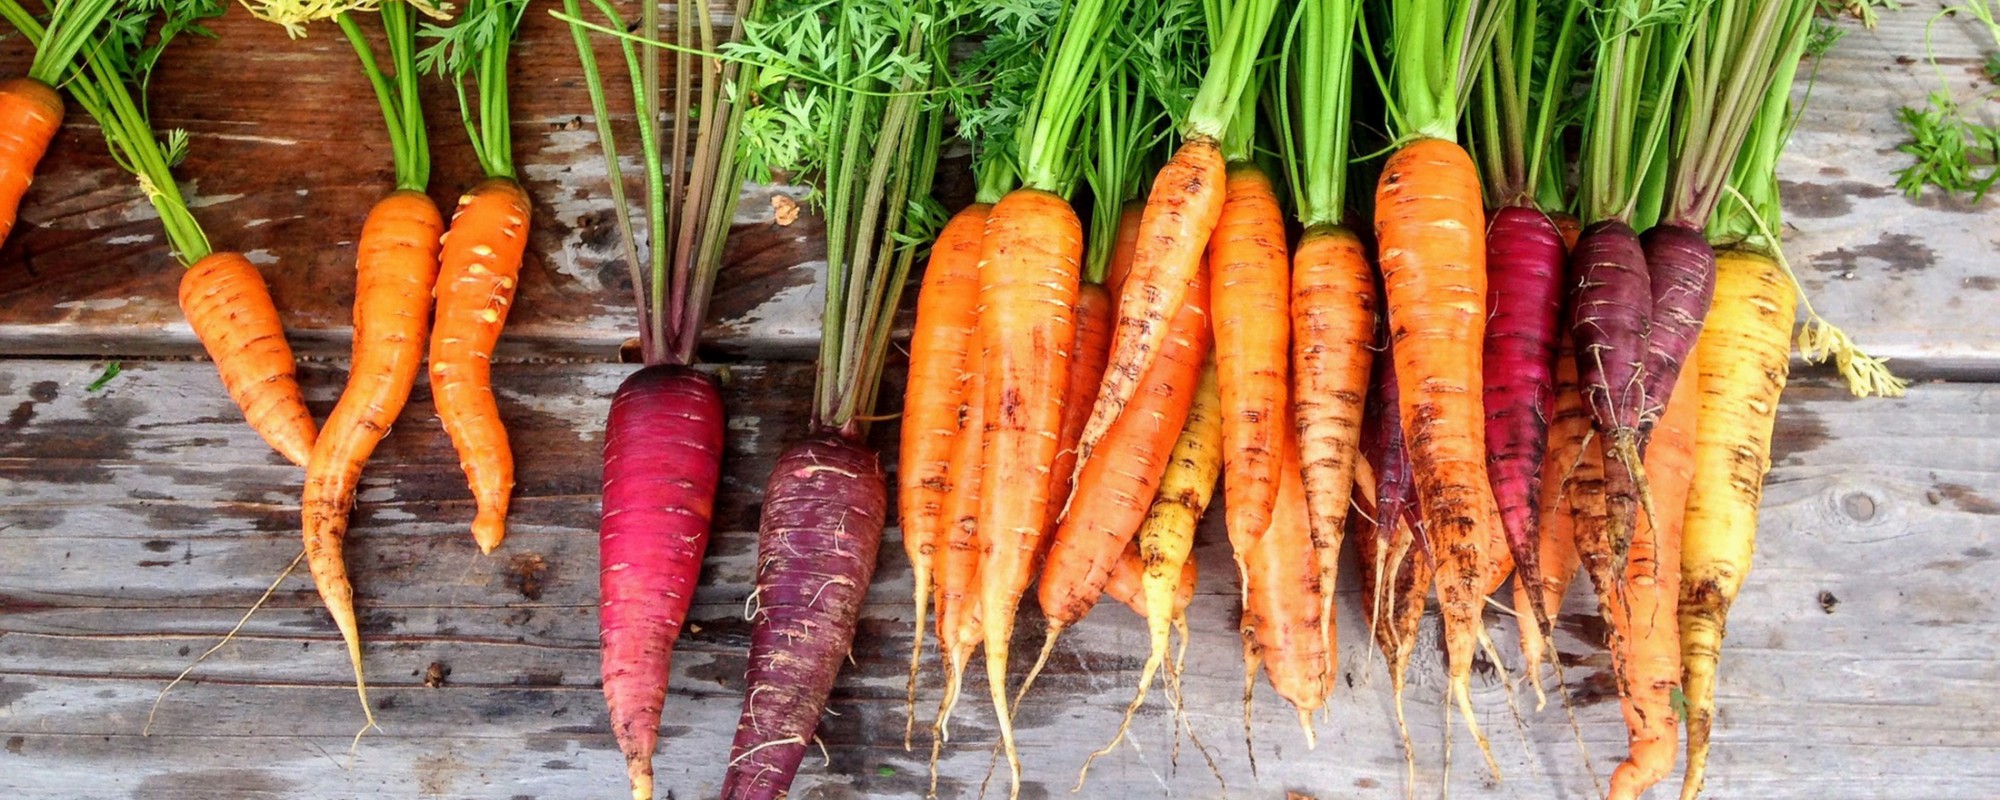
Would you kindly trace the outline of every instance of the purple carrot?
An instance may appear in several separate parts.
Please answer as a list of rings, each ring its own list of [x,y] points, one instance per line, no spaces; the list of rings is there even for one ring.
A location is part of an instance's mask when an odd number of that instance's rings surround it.
[[[1561,313],[1565,250],[1562,234],[1546,213],[1517,205],[1499,210],[1488,225],[1488,317],[1483,357],[1488,470],[1519,580],[1538,587],[1541,581],[1537,517],[1542,468],[1553,401],[1554,365]],[[1546,618],[1534,621],[1546,630]]]
[[[660,365],[643,368],[625,380],[614,395],[607,423],[603,460],[603,496],[600,535],[600,630],[603,685],[615,738],[625,756],[635,798],[653,798],[652,756],[656,746],[673,647],[685,620],[705,551],[720,468],[725,414],[712,379],[685,367]]]
[[[1646,505],[1639,424],[1645,404],[1645,363],[1654,305],[1646,255],[1637,234],[1626,223],[1613,219],[1590,224],[1582,233],[1570,258],[1573,290],[1571,326],[1582,391],[1596,430],[1606,440],[1605,474],[1614,574],[1622,574],[1639,505]]]
[[[841,664],[848,658],[858,618],[873,573],[887,509],[885,477],[875,453],[845,435],[825,431],[789,448],[778,460],[768,484],[759,531],[759,551],[746,694],[721,795],[724,800],[773,800],[786,795],[813,738]]]
[[[1641,445],[1667,404],[1684,360],[1695,344],[1713,296],[1715,277],[1715,254],[1702,232],[1677,224],[1667,223],[1653,226],[1640,237],[1651,280],[1653,311],[1645,362]]]
[[[1403,699],[1408,664],[1414,648],[1435,566],[1421,520],[1399,412],[1399,394],[1393,356],[1386,349],[1375,358],[1361,436],[1361,450],[1376,474],[1375,513],[1371,521],[1356,513],[1349,516],[1350,524],[1360,527],[1356,537],[1364,595],[1362,612],[1377,645],[1386,658],[1391,678],[1395,711],[1404,750],[1414,770],[1414,752],[1405,717]]]

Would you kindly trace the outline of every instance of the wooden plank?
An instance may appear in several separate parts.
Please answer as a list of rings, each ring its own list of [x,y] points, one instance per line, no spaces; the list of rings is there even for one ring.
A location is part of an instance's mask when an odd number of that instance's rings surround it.
[[[607,365],[502,365],[502,409],[520,446],[522,478],[513,533],[496,557],[479,557],[464,530],[469,510],[448,446],[419,396],[370,469],[350,545],[381,731],[364,738],[351,763],[345,749],[360,722],[338,640],[304,576],[293,575],[242,632],[164,702],[150,737],[139,735],[158,689],[225,631],[297,553],[294,497],[299,477],[245,431],[201,362],[136,363],[98,394],[83,391],[98,367],[86,361],[0,361],[0,496],[0,564],[31,565],[0,572],[0,796],[121,796],[154,799],[298,796],[536,798],[618,795],[624,775],[605,723],[595,653],[596,452],[608,396],[629,368]],[[1921,384],[1901,401],[1852,401],[1828,383],[1804,381],[1787,392],[1756,570],[1738,606],[1726,652],[1712,793],[1718,797],[1988,798],[2000,793],[2000,626],[1988,602],[2000,565],[2000,385]],[[1305,751],[1291,714],[1260,680],[1254,707],[1258,774],[1252,778],[1240,734],[1241,671],[1228,547],[1212,518],[1196,554],[1204,571],[1186,677],[1189,716],[1237,796],[1402,797],[1405,785],[1381,660],[1350,634],[1319,751]],[[680,798],[715,793],[740,699],[757,500],[767,466],[798,426],[808,371],[797,365],[731,367],[731,434],[715,537],[674,673],[660,761],[661,784]],[[1536,712],[1525,690],[1517,712],[1494,672],[1476,678],[1481,721],[1492,733],[1506,780],[1492,783],[1456,731],[1454,797],[1588,797],[1625,748],[1588,599],[1580,591],[1559,621],[1585,759],[1559,707]],[[799,780],[800,798],[921,797],[926,759],[900,747],[910,577],[891,530],[854,653],[821,731],[830,765],[813,758]],[[1145,634],[1130,612],[1109,605],[1069,634],[1019,718],[1031,798],[1063,795],[1083,754],[1108,738],[1131,691]],[[1219,796],[1222,791],[1186,743],[1174,768],[1166,714],[1155,703],[1137,721],[1136,744],[1098,762],[1085,796]],[[1409,695],[1421,793],[1438,791],[1442,778],[1441,664],[1420,656]],[[973,796],[985,774],[994,730],[982,701],[964,704],[940,776],[944,796]],[[304,375],[316,411],[325,411],[342,377],[337,365],[312,365]],[[1340,598],[1344,630],[1360,631],[1352,580]],[[1489,622],[1507,664],[1514,658],[1512,622]],[[1039,619],[1024,613],[1016,648],[1038,646]],[[424,686],[431,663],[450,670],[441,687]]]
[[[1810,106],[1781,165],[1788,202],[1788,250],[1815,304],[1873,352],[1898,359],[1906,372],[1991,375],[2000,358],[2000,332],[1982,314],[2000,295],[1989,268],[2000,242],[1986,232],[2000,199],[1973,206],[1930,199],[1913,204],[1894,192],[1892,172],[1905,163],[1895,108],[1921,102],[1937,81],[1930,67],[1909,57],[1922,54],[1927,5],[1884,15],[1878,31],[1851,30],[1821,68]],[[344,355],[351,295],[352,237],[366,208],[390,183],[388,152],[367,88],[344,42],[324,30],[296,43],[235,9],[214,25],[222,40],[178,44],[158,76],[153,107],[161,125],[188,129],[194,146],[182,174],[216,243],[248,252],[265,267],[298,346],[309,355]],[[77,112],[63,130],[23,211],[21,226],[0,253],[0,355],[186,355],[199,351],[174,305],[174,280],[156,222],[129,180],[114,170],[89,122]],[[588,109],[567,33],[545,15],[530,14],[515,56],[515,142],[536,207],[533,242],[501,357],[579,356],[606,360],[633,331],[629,284],[614,239],[593,127],[577,116]],[[821,251],[811,216],[792,229],[772,225],[767,188],[747,192],[712,313],[711,343],[719,352],[771,359],[807,355],[815,340]],[[433,81],[425,99],[435,147],[437,197],[447,202],[477,177],[448,92]],[[1967,91],[1992,43],[1969,20],[1940,23],[1932,43],[1956,86]],[[0,74],[14,74],[28,61],[24,42],[0,40]],[[960,202],[968,194],[962,168],[940,176]]]

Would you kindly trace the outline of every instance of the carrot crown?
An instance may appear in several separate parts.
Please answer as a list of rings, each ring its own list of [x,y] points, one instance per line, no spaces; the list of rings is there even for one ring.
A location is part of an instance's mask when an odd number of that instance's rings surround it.
[[[612,4],[593,0],[593,8],[606,19],[603,27],[584,20],[580,0],[564,0],[563,13],[551,13],[569,23],[588,89],[622,245],[640,317],[642,360],[648,364],[691,364],[695,360],[700,330],[722,257],[722,249],[740,197],[742,173],[735,155],[742,111],[738,93],[725,87],[757,69],[716,55],[717,39],[710,8],[704,3],[677,4],[673,44],[651,40],[661,27],[658,4],[642,3],[639,20],[627,20]],[[615,32],[634,105],[645,191],[646,255],[642,262],[602,71],[591,38],[591,32]],[[675,53],[672,123],[663,131],[662,52]],[[729,40],[741,36],[743,21],[757,14],[762,0],[735,0]],[[695,148],[689,161],[680,160],[691,139]],[[695,90],[694,75],[710,76]],[[667,154],[673,156],[670,178]]]
[[[1386,77],[1381,74],[1375,52],[1369,50],[1370,63],[1382,88],[1396,140],[1431,138],[1456,142],[1459,119],[1469,95],[1473,73],[1491,39],[1503,3],[1474,0],[1388,0],[1388,12],[1390,69]]]
[[[1074,185],[1076,169],[1071,157],[1081,118],[1093,96],[1093,87],[1105,61],[1109,45],[1109,24],[1118,19],[1130,0],[1077,0],[1065,9],[1053,30],[1053,45],[1042,65],[1033,98],[1018,130],[1019,169],[1022,186],[1067,196]]]
[[[1511,11],[1498,20],[1496,32],[1475,79],[1470,140],[1482,170],[1489,206],[1524,205],[1548,211],[1564,209],[1567,195],[1560,170],[1563,160],[1561,132],[1571,117],[1570,92],[1577,62],[1581,61],[1588,33],[1584,26],[1588,0],[1559,0],[1545,5],[1541,0],[1514,0]]]
[[[769,180],[771,170],[803,175],[812,191],[807,200],[825,216],[827,251],[825,295],[813,417],[814,427],[860,436],[873,410],[899,296],[922,242],[930,240],[945,216],[930,196],[942,130],[942,97],[929,90],[946,57],[950,22],[938,19],[935,0],[771,0],[765,12],[746,24],[743,39],[728,50],[763,65],[756,82],[738,86],[758,100],[742,112],[743,136],[737,158],[750,166],[752,180]]]
[[[1308,228],[1339,225],[1344,219],[1351,117],[1352,73],[1356,27],[1362,10],[1360,0],[1301,0],[1287,27],[1281,47],[1283,64],[1273,72],[1277,80],[1272,92],[1285,173],[1301,224]]]
[[[951,64],[945,79],[950,116],[956,120],[955,135],[971,149],[977,203],[995,204],[1019,182],[1021,129],[1037,88],[1047,46],[1063,5],[1055,0],[1035,0],[1020,4],[970,1],[963,3],[970,7],[954,19],[966,39],[977,39],[978,47],[972,54]]]
[[[118,5],[117,0],[52,0],[48,10],[46,24],[39,23],[15,0],[0,0],[0,17],[7,20],[26,35],[31,26],[40,29],[34,36],[35,52],[27,73],[29,77],[51,86],[60,86],[77,63],[77,58],[87,43],[94,40],[98,27]]]
[[[425,24],[417,35],[436,40],[415,55],[420,71],[434,72],[450,81],[457,95],[463,122],[477,159],[487,177],[512,179],[517,178],[513,162],[507,81],[509,50],[529,0],[468,0],[458,19],[449,25]],[[467,95],[466,82],[473,83],[473,95]]]
[[[1792,88],[1805,50],[1803,38],[1792,47],[1777,53],[1771,77],[1751,111],[1727,181],[1715,194],[1720,199],[1706,226],[1706,236],[1714,245],[1740,247],[1775,257],[1781,248],[1775,237],[1782,224],[1776,164],[1796,120],[1796,110],[1791,102]]]
[[[1678,138],[1664,221],[1699,230],[1710,221],[1731,168],[1781,71],[1788,75],[1783,84],[1787,91],[1811,30],[1815,0],[1716,0],[1711,10],[1694,25],[1691,56],[1685,69],[1686,91],[1677,113]]]
[[[1206,0],[1205,7],[1212,44],[1209,63],[1183,126],[1183,135],[1190,137],[1203,137],[1222,143],[1228,136],[1231,124],[1242,112],[1244,96],[1254,81],[1257,63],[1267,31],[1276,13],[1277,0]]]
[[[1670,108],[1693,27],[1693,4],[1659,0],[1616,0],[1591,12],[1598,52],[1584,127],[1580,204],[1585,223],[1617,218],[1642,229],[1651,226],[1664,188],[1663,147],[1670,119]]]
[[[212,250],[174,180],[170,169],[186,156],[189,138],[184,130],[170,130],[162,138],[153,129],[142,92],[166,47],[182,33],[213,37],[201,23],[223,12],[220,0],[167,0],[159,3],[118,4],[106,23],[89,31],[93,34],[77,52],[74,76],[64,84],[79,103],[97,121],[116,164],[135,175],[143,193],[158,212],[176,259],[186,266],[207,256]],[[21,8],[15,0],[0,0],[0,13],[38,49],[54,35]]]

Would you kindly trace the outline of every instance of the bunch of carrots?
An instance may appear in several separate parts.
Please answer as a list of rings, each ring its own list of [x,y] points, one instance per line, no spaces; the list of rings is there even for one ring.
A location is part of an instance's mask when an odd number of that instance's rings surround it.
[[[982,649],[1002,748],[1019,789],[1011,718],[1054,648],[1108,590],[1147,619],[1151,645],[1132,712],[1162,670],[1178,713],[1178,669],[1167,650],[1195,581],[1189,557],[1197,524],[1217,494],[1238,574],[1247,704],[1259,671],[1297,711],[1308,743],[1336,676],[1335,579],[1345,541],[1359,545],[1364,618],[1389,664],[1401,720],[1403,680],[1432,593],[1440,610],[1450,694],[1498,778],[1469,697],[1474,656],[1490,647],[1483,609],[1511,575],[1526,671],[1540,697],[1556,610],[1579,569],[1596,585],[1632,748],[1611,779],[1611,797],[1638,797],[1674,767],[1681,697],[1690,723],[1687,798],[1698,794],[1706,761],[1721,621],[1746,569],[1776,398],[1788,364],[1795,290],[1776,251],[1775,161],[1789,127],[1792,87],[1812,26],[1812,2],[1210,0],[1139,4],[1078,0],[1029,33],[994,39],[956,68],[985,108],[1021,109],[1018,119],[960,112],[960,136],[973,147],[980,197],[939,234],[919,294],[903,435],[900,519],[917,580],[918,643],[910,679],[912,734],[925,628],[934,622],[945,686],[932,733],[935,760],[972,657]],[[1041,655],[1015,687],[1008,661],[1017,608],[1032,582],[1047,629]],[[1350,142],[1357,107],[1384,109],[1384,141]],[[1348,226],[1357,207],[1373,213],[1373,227]],[[1101,752],[1108,755],[1130,728],[1130,713]],[[1897,381],[1877,373],[1860,382],[1893,391]],[[1081,130],[1086,146],[1051,150]]]

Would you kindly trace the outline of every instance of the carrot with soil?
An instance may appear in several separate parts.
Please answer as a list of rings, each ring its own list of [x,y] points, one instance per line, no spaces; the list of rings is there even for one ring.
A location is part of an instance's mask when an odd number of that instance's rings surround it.
[[[739,91],[756,92],[756,104],[744,110],[744,129],[785,132],[775,137],[746,137],[738,160],[753,166],[749,178],[768,182],[771,169],[808,176],[812,203],[827,217],[827,283],[814,400],[807,435],[780,454],[767,485],[759,528],[756,585],[748,602],[752,626],[745,695],[720,796],[728,800],[774,800],[787,794],[812,741],[841,665],[847,660],[888,514],[886,476],[866,439],[901,291],[920,248],[944,218],[929,196],[943,124],[942,106],[929,90],[943,66],[952,30],[937,21],[935,3],[880,0],[837,4],[773,1],[746,23],[742,40],[729,48],[730,55],[765,65],[766,75],[817,77],[739,84]],[[798,34],[814,29],[839,32],[816,44]],[[809,112],[786,130],[784,116],[802,107]]]
[[[309,7],[268,0],[250,8],[257,18],[283,26],[292,37],[305,36],[307,23],[332,20],[352,45],[380,103],[395,168],[396,187],[368,213],[357,246],[353,348],[348,380],[311,453],[301,505],[302,533],[316,587],[345,640],[358,685],[365,688],[358,626],[343,548],[355,495],[364,466],[407,402],[423,360],[444,223],[438,209],[425,192],[429,177],[429,153],[417,88],[413,6],[396,0],[377,6],[390,58],[386,74],[354,15],[365,7]]]
[[[1415,756],[1407,724],[1404,702],[1408,670],[1436,567],[1436,558],[1421,519],[1400,416],[1399,388],[1395,373],[1394,344],[1384,339],[1381,354],[1374,359],[1358,446],[1373,474],[1373,483],[1361,489],[1368,513],[1350,516],[1347,523],[1358,531],[1356,538],[1362,588],[1362,616],[1378,649],[1383,653],[1390,678],[1397,726],[1413,786],[1415,774]]]
[[[34,54],[25,76],[0,81],[0,244],[4,244],[16,221],[20,204],[31,186],[38,165],[62,123],[66,112],[58,89],[77,69],[77,58],[96,37],[97,29],[118,5],[117,0],[50,0],[45,21],[38,21],[14,0],[0,3],[0,16],[33,40]]]
[[[1601,500],[1602,480],[1601,441],[1590,436],[1592,424],[1578,387],[1577,369],[1568,336],[1563,336],[1556,352],[1547,444],[1539,478],[1535,529],[1537,537],[1537,573],[1532,581],[1524,575],[1515,584],[1515,611],[1522,620],[1552,620],[1580,566],[1576,534],[1579,525],[1596,524],[1596,517],[1583,509],[1585,496]],[[1553,632],[1547,625],[1519,625],[1523,666],[1536,692],[1539,706],[1547,700],[1541,677],[1541,665],[1554,659],[1548,648]]]
[[[1772,432],[1790,364],[1799,293],[1784,262],[1776,232],[1783,230],[1776,166],[1795,112],[1790,91],[1800,62],[1799,50],[1779,55],[1775,76],[1762,96],[1723,192],[1730,198],[1719,205],[1705,235],[1716,249],[1716,278],[1712,305],[1695,344],[1699,406],[1693,454],[1695,475],[1689,488],[1683,534],[1678,615],[1687,723],[1687,764],[1681,792],[1683,800],[1697,799],[1705,783],[1715,712],[1715,684],[1726,618],[1751,566],[1764,479],[1771,466]]]
[[[1120,292],[1118,314],[1109,366],[1079,444],[1080,460],[1086,461],[1137,393],[1170,333],[1174,311],[1184,305],[1223,209],[1227,176],[1223,141],[1254,80],[1256,61],[1278,4],[1273,0],[1242,0],[1224,5],[1219,1],[1204,3],[1211,40],[1208,66],[1186,116],[1179,127],[1183,142],[1165,166],[1155,175],[1141,222],[1130,274]]]
[[[1553,401],[1552,385],[1563,296],[1565,242],[1549,212],[1566,208],[1561,142],[1573,70],[1587,32],[1582,27],[1586,10],[1580,3],[1559,2],[1547,10],[1539,0],[1520,0],[1498,21],[1499,27],[1475,85],[1473,139],[1490,207],[1495,209],[1487,231],[1488,317],[1482,360],[1489,474],[1518,585],[1537,585],[1541,580],[1536,510]],[[1518,618],[1524,643],[1532,636],[1525,628],[1533,624],[1546,637],[1550,621],[1539,604],[1531,604],[1531,614]],[[1538,673],[1533,682],[1541,695]]]
[[[1375,225],[1404,434],[1417,495],[1436,562],[1436,581],[1449,664],[1450,691],[1495,775],[1499,772],[1470,707],[1471,662],[1478,642],[1483,599],[1478,590],[1487,558],[1483,543],[1498,539],[1500,522],[1486,465],[1481,343],[1486,319],[1485,219],[1477,176],[1468,153],[1455,141],[1460,111],[1491,27],[1492,6],[1461,0],[1394,0],[1389,7],[1392,65],[1383,88],[1397,147],[1383,168],[1374,199]]]
[[[433,399],[440,419],[457,452],[477,508],[471,534],[484,554],[497,548],[505,536],[505,520],[514,482],[513,456],[492,387],[490,361],[517,291],[532,211],[528,195],[517,181],[512,152],[508,87],[508,55],[528,0],[470,0],[450,26],[425,25],[419,36],[437,40],[417,55],[419,68],[438,73],[456,88],[465,129],[486,179],[460,196],[443,240],[429,358]],[[467,81],[474,85],[470,97],[464,88]]]
[[[224,11],[220,3],[208,0],[162,6],[120,6],[77,53],[76,71],[64,86],[96,121],[116,162],[137,178],[141,191],[159,215],[173,258],[186,268],[179,285],[179,303],[193,331],[215,363],[224,386],[251,426],[278,453],[301,467],[308,462],[317,432],[296,380],[295,362],[270,292],[256,266],[239,253],[214,251],[170,171],[186,156],[188,137],[184,131],[155,132],[143,92],[161,55],[179,34],[210,35],[202,23]],[[12,0],[0,0],[0,13],[38,48],[50,34]]]
[[[599,617],[601,676],[614,738],[623,756],[635,800],[654,797],[653,765],[674,647],[689,610],[708,539],[724,444],[725,409],[713,378],[695,369],[699,335],[744,176],[734,157],[743,108],[724,87],[748,67],[709,56],[677,55],[677,81],[670,91],[661,85],[661,49],[625,37],[617,40],[618,65],[638,107],[637,148],[620,144],[609,108],[606,78],[581,0],[565,0],[562,16],[568,23],[588,90],[622,249],[636,298],[642,368],[625,378],[613,396],[605,430],[599,551]],[[757,0],[738,0],[732,25],[719,33],[706,5],[681,5],[672,21],[677,45],[710,53],[722,38],[740,35],[740,21],[757,9]],[[625,35],[659,36],[664,22],[658,5],[647,4],[630,20],[607,4],[592,4],[611,29]],[[641,208],[635,215],[620,157],[634,152],[643,166]],[[631,221],[637,217],[646,224],[643,251]],[[692,113],[673,113],[669,128],[660,123],[667,107]],[[697,89],[686,76],[707,75]]]
[[[1029,110],[1017,128],[1021,186],[1005,195],[989,213],[980,265],[979,371],[983,374],[981,470],[989,487],[1013,480],[1026,485],[1018,490],[981,492],[975,530],[980,541],[979,608],[989,687],[1009,767],[1011,796],[1019,791],[1019,767],[1006,691],[1009,644],[1020,597],[1032,579],[1049,517],[1053,468],[1062,449],[1060,439],[1074,342],[1083,239],[1080,221],[1066,198],[1073,184],[1067,160],[1091,94],[1091,82],[1106,58],[1105,25],[1121,16],[1126,0],[1081,0],[1069,8],[1053,32]]]
[[[1318,565],[1323,644],[1329,681],[1337,648],[1333,633],[1335,583],[1355,478],[1371,363],[1378,293],[1364,244],[1346,224],[1354,49],[1362,5],[1354,0],[1308,0],[1300,3],[1284,33],[1283,63],[1273,70],[1272,90],[1287,182],[1304,232],[1289,266],[1280,262],[1270,269],[1278,299],[1267,312],[1290,318],[1289,337],[1277,336],[1277,375],[1291,375],[1291,414],[1276,421],[1296,436],[1311,535],[1311,559]],[[1263,408],[1237,408],[1233,412],[1263,414]],[[1250,326],[1250,320],[1233,320],[1223,327]],[[1284,399],[1287,387],[1278,386],[1278,398]],[[1239,178],[1232,172],[1232,192]]]

